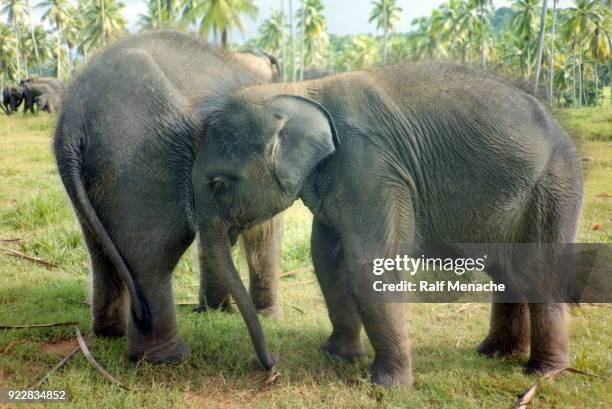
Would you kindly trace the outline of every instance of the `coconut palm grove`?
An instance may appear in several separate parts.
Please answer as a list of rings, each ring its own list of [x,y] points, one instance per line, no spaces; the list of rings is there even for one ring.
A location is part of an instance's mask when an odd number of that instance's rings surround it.
[[[261,48],[277,56],[281,60],[283,80],[299,80],[309,67],[327,68],[337,72],[370,68],[384,64],[431,60],[450,60],[485,68],[506,77],[519,78],[532,83],[551,105],[570,107],[601,105],[610,101],[612,7],[610,0],[574,0],[570,7],[560,8],[557,1],[519,0],[512,2],[511,7],[497,7],[493,1],[449,0],[431,11],[431,15],[403,22],[399,13],[410,6],[410,1],[372,0],[369,21],[377,27],[376,33],[338,36],[327,32],[325,0],[279,0],[277,9],[259,25],[258,34],[241,45],[230,41],[230,31],[242,31],[247,20],[256,20],[258,15],[257,1],[250,0],[149,0],[146,14],[140,14],[137,31],[172,28],[193,33],[229,49]],[[99,50],[128,34],[123,2],[115,0],[0,0],[0,55],[1,85],[32,76],[53,76],[65,80]]]

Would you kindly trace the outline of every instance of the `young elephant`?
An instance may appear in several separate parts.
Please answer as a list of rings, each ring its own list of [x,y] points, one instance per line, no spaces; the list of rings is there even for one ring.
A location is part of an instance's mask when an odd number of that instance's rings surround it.
[[[376,353],[370,371],[374,384],[408,386],[412,381],[409,347],[402,304],[388,302],[384,294],[372,291],[372,260],[405,255],[420,257],[420,248],[429,243],[563,243],[575,240],[582,195],[581,166],[574,145],[544,107],[533,96],[488,75],[454,64],[424,64],[389,68],[376,71],[341,74],[311,82],[250,87],[228,95],[223,101],[210,104],[204,111],[210,122],[206,139],[198,154],[192,178],[200,228],[217,240],[211,267],[233,270],[228,244],[239,232],[287,208],[299,197],[314,214],[311,248],[316,273],[328,307],[334,331],[321,348],[339,358],[351,360],[364,354],[359,337],[363,325]],[[481,352],[506,354],[532,346],[528,367],[531,371],[547,371],[567,366],[569,358],[566,305],[552,302],[543,304],[494,304],[490,332],[480,348]],[[527,277],[531,271],[505,271],[505,276]]]
[[[196,148],[201,145],[208,120],[200,114],[200,106],[222,90],[230,90],[244,85],[264,83],[272,74],[265,78],[236,59],[233,54],[223,54],[198,39],[172,31],[159,31],[129,37],[113,45],[89,63],[72,85],[69,95],[65,98],[55,134],[54,151],[62,180],[78,215],[91,258],[93,274],[93,331],[99,336],[123,336],[127,330],[129,358],[156,362],[177,361],[189,354],[189,349],[179,335],[172,292],[171,273],[181,256],[194,239],[197,229],[194,216],[191,176]],[[274,314],[280,310],[276,292],[280,269],[280,248],[281,220],[276,218],[243,234],[250,271],[252,295],[258,310]],[[202,309],[229,305],[228,289],[242,311],[255,315],[254,304],[240,281],[228,284],[225,277],[208,274],[207,253],[212,250],[200,230],[199,252],[202,275]]]

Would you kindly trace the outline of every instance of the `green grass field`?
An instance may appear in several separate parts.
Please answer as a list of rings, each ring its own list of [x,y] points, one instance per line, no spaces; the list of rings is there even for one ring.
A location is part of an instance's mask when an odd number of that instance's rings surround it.
[[[20,239],[18,244],[0,244],[3,248],[11,248],[58,264],[54,269],[0,253],[0,325],[78,321],[94,356],[117,378],[133,390],[127,391],[112,386],[78,354],[50,379],[44,388],[69,390],[71,407],[96,408],[168,407],[203,408],[255,407],[260,408],[333,408],[376,407],[453,408],[508,408],[536,378],[522,373],[523,355],[505,359],[486,359],[473,350],[487,333],[489,306],[484,304],[411,304],[409,330],[412,342],[415,385],[411,391],[386,391],[370,386],[364,372],[373,352],[366,340],[368,359],[351,365],[340,365],[318,351],[318,346],[331,331],[326,309],[313,273],[308,272],[282,279],[281,294],[285,318],[280,321],[262,320],[272,350],[280,355],[280,376],[272,385],[264,384],[265,375],[260,371],[242,318],[237,314],[212,313],[195,315],[188,306],[177,306],[181,333],[192,349],[192,357],[177,365],[133,364],[126,359],[126,340],[94,339],[90,334],[88,257],[73,212],[59,180],[51,155],[52,116],[24,117],[20,114],[10,118],[0,115],[0,239]],[[612,198],[597,197],[606,192],[612,195],[612,107],[559,112],[562,122],[574,133],[583,155],[587,157],[585,205],[578,239],[583,242],[612,242]],[[77,345],[71,328],[0,330],[0,388],[29,386]],[[612,375],[612,305],[589,305],[572,309],[572,342],[571,363],[574,368],[608,376]],[[612,388],[610,381],[571,374],[543,384],[533,401],[535,408],[612,408]],[[310,213],[299,203],[287,211],[282,268],[289,270],[310,265],[309,246]],[[175,272],[175,296],[178,303],[196,303],[198,290],[198,275],[192,252],[187,252]]]

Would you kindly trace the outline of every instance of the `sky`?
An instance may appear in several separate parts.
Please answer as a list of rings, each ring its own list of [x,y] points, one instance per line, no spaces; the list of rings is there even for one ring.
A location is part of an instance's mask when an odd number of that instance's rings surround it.
[[[375,33],[375,25],[368,23],[372,0],[322,0],[325,6],[324,13],[328,23],[328,32],[338,35]],[[402,17],[398,31],[409,31],[411,21],[415,18],[429,15],[432,9],[442,4],[446,0],[399,0],[398,4],[403,8]],[[254,0],[255,5],[259,8],[258,18],[253,21],[244,18],[246,28],[244,37],[238,32],[232,33],[232,42],[239,42],[257,35],[257,28],[263,20],[267,18],[273,10],[279,9],[281,0]],[[137,30],[138,15],[146,12],[145,0],[124,0],[125,5],[124,16],[128,19],[130,31]],[[513,1],[507,0],[492,0],[496,8],[510,5]],[[574,2],[570,0],[559,0],[559,7],[570,7]],[[293,0],[294,9],[299,6],[301,0]],[[285,1],[286,6],[289,1]]]

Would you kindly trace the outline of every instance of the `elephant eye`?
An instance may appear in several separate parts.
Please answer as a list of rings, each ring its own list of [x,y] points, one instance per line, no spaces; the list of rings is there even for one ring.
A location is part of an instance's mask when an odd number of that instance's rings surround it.
[[[216,193],[222,193],[228,190],[231,185],[231,183],[230,179],[224,176],[212,176],[209,181],[209,185],[212,191]]]

